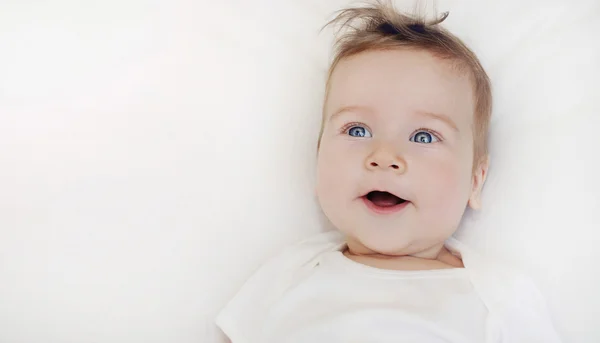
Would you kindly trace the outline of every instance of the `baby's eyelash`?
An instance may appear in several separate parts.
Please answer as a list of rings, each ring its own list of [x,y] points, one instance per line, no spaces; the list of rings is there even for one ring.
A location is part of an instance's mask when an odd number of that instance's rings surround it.
[[[416,130],[411,134],[411,137],[415,135],[417,133],[422,131],[430,133],[430,134],[435,136],[440,142],[444,140],[444,138],[441,134],[434,130],[426,128],[420,128]]]
[[[344,125],[340,128],[340,133],[345,133],[351,128],[355,126],[359,126],[369,129],[369,127],[363,123],[357,122],[351,122]]]

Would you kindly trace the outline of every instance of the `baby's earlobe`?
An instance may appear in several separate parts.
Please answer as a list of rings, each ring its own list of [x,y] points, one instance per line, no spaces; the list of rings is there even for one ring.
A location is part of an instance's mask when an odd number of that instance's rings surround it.
[[[469,207],[474,210],[478,210],[481,209],[481,198],[479,194],[477,195],[472,195],[468,202]]]

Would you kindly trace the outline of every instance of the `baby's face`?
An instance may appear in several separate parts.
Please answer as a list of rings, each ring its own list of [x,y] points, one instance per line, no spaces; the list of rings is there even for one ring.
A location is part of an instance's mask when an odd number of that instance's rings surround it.
[[[468,77],[426,51],[406,50],[368,51],[340,61],[332,75],[329,95],[325,108],[324,129],[319,152],[317,194],[323,211],[337,229],[347,234],[349,246],[364,253],[425,256],[437,253],[445,240],[455,231],[468,204],[476,202],[482,180],[473,174],[473,134],[472,129],[474,106],[472,85]]]

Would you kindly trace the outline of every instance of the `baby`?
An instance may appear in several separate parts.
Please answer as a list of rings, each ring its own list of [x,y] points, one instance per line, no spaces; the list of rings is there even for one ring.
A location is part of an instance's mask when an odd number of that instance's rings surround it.
[[[323,212],[337,230],[318,235],[289,248],[259,269],[218,316],[217,323],[233,343],[278,342],[462,342],[559,342],[541,296],[530,281],[484,259],[452,237],[467,207],[477,209],[488,168],[487,135],[492,105],[490,81],[476,56],[463,42],[440,26],[447,14],[432,22],[398,13],[389,5],[379,2],[371,6],[343,10],[332,22],[342,24],[343,34],[339,37],[326,88],[317,167],[317,196]]]

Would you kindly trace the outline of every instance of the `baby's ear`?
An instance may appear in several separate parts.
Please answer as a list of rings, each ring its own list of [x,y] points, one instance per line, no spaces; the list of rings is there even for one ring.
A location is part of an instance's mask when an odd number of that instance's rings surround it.
[[[489,165],[489,156],[485,156],[479,160],[479,162],[473,172],[472,179],[472,186],[471,193],[469,199],[468,204],[472,209],[477,210],[481,208],[481,194],[484,183],[486,178]]]

